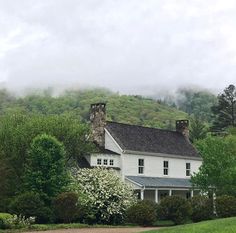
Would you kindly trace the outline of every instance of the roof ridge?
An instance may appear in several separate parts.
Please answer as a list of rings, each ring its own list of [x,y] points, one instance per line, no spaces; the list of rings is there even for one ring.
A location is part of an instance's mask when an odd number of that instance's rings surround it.
[[[124,123],[112,121],[105,121],[108,123],[113,123],[123,125],[129,126],[133,126],[147,129],[159,130],[160,131],[165,131],[173,133],[178,133],[178,134],[180,133],[174,130],[163,129],[159,128],[144,126],[133,124]]]

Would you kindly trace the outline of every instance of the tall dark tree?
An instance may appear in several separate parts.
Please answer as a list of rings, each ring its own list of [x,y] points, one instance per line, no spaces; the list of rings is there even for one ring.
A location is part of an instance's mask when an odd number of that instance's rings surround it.
[[[191,118],[190,136],[191,141],[194,142],[197,140],[203,139],[206,138],[208,129],[206,126],[206,125],[200,118],[194,117],[195,118]]]
[[[236,125],[236,88],[234,85],[230,85],[226,88],[225,88],[223,93],[219,95],[218,96],[218,104],[212,107],[212,111],[215,115],[216,117],[212,128],[213,130],[222,131],[229,127],[235,127]]]

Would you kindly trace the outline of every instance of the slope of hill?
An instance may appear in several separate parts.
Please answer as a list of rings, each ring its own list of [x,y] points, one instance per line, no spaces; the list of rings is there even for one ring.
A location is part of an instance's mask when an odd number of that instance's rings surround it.
[[[92,90],[72,91],[68,91],[54,98],[50,93],[44,92],[43,93],[27,95],[23,97],[15,97],[11,95],[6,91],[2,90],[0,93],[0,113],[3,114],[9,112],[21,111],[39,114],[62,114],[67,112],[71,112],[77,115],[84,121],[89,121],[89,108],[91,103],[102,102],[107,102],[107,118],[110,120],[125,123],[136,124],[146,126],[173,129],[175,124],[175,120],[178,119],[187,118],[187,114],[174,108],[158,102],[152,99],[139,96],[122,95],[103,89],[94,89]]]

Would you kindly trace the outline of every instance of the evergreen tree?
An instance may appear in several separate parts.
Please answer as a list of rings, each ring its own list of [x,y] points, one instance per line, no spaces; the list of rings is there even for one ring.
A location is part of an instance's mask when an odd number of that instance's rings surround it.
[[[207,134],[207,128],[204,122],[200,119],[196,117],[194,118],[192,118],[191,121],[190,136],[190,140],[193,142],[197,140],[206,138]]]
[[[222,131],[231,126],[231,127],[235,127],[236,125],[236,87],[233,85],[229,85],[224,91],[222,94],[218,95],[218,104],[212,107],[212,111],[216,116],[212,129],[218,131]]]

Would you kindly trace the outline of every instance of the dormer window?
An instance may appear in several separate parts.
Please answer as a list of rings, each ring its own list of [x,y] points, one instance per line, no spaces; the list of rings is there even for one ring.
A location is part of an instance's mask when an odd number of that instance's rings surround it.
[[[163,173],[164,175],[168,175],[169,173],[169,161],[163,161]]]
[[[110,159],[109,164],[111,166],[115,165],[114,164],[114,160],[112,159]]]
[[[191,164],[190,163],[186,163],[186,176],[191,176]]]
[[[138,174],[143,174],[144,172],[144,159],[139,159],[138,162]]]
[[[97,159],[97,165],[101,165],[102,164],[102,160],[101,159]]]

